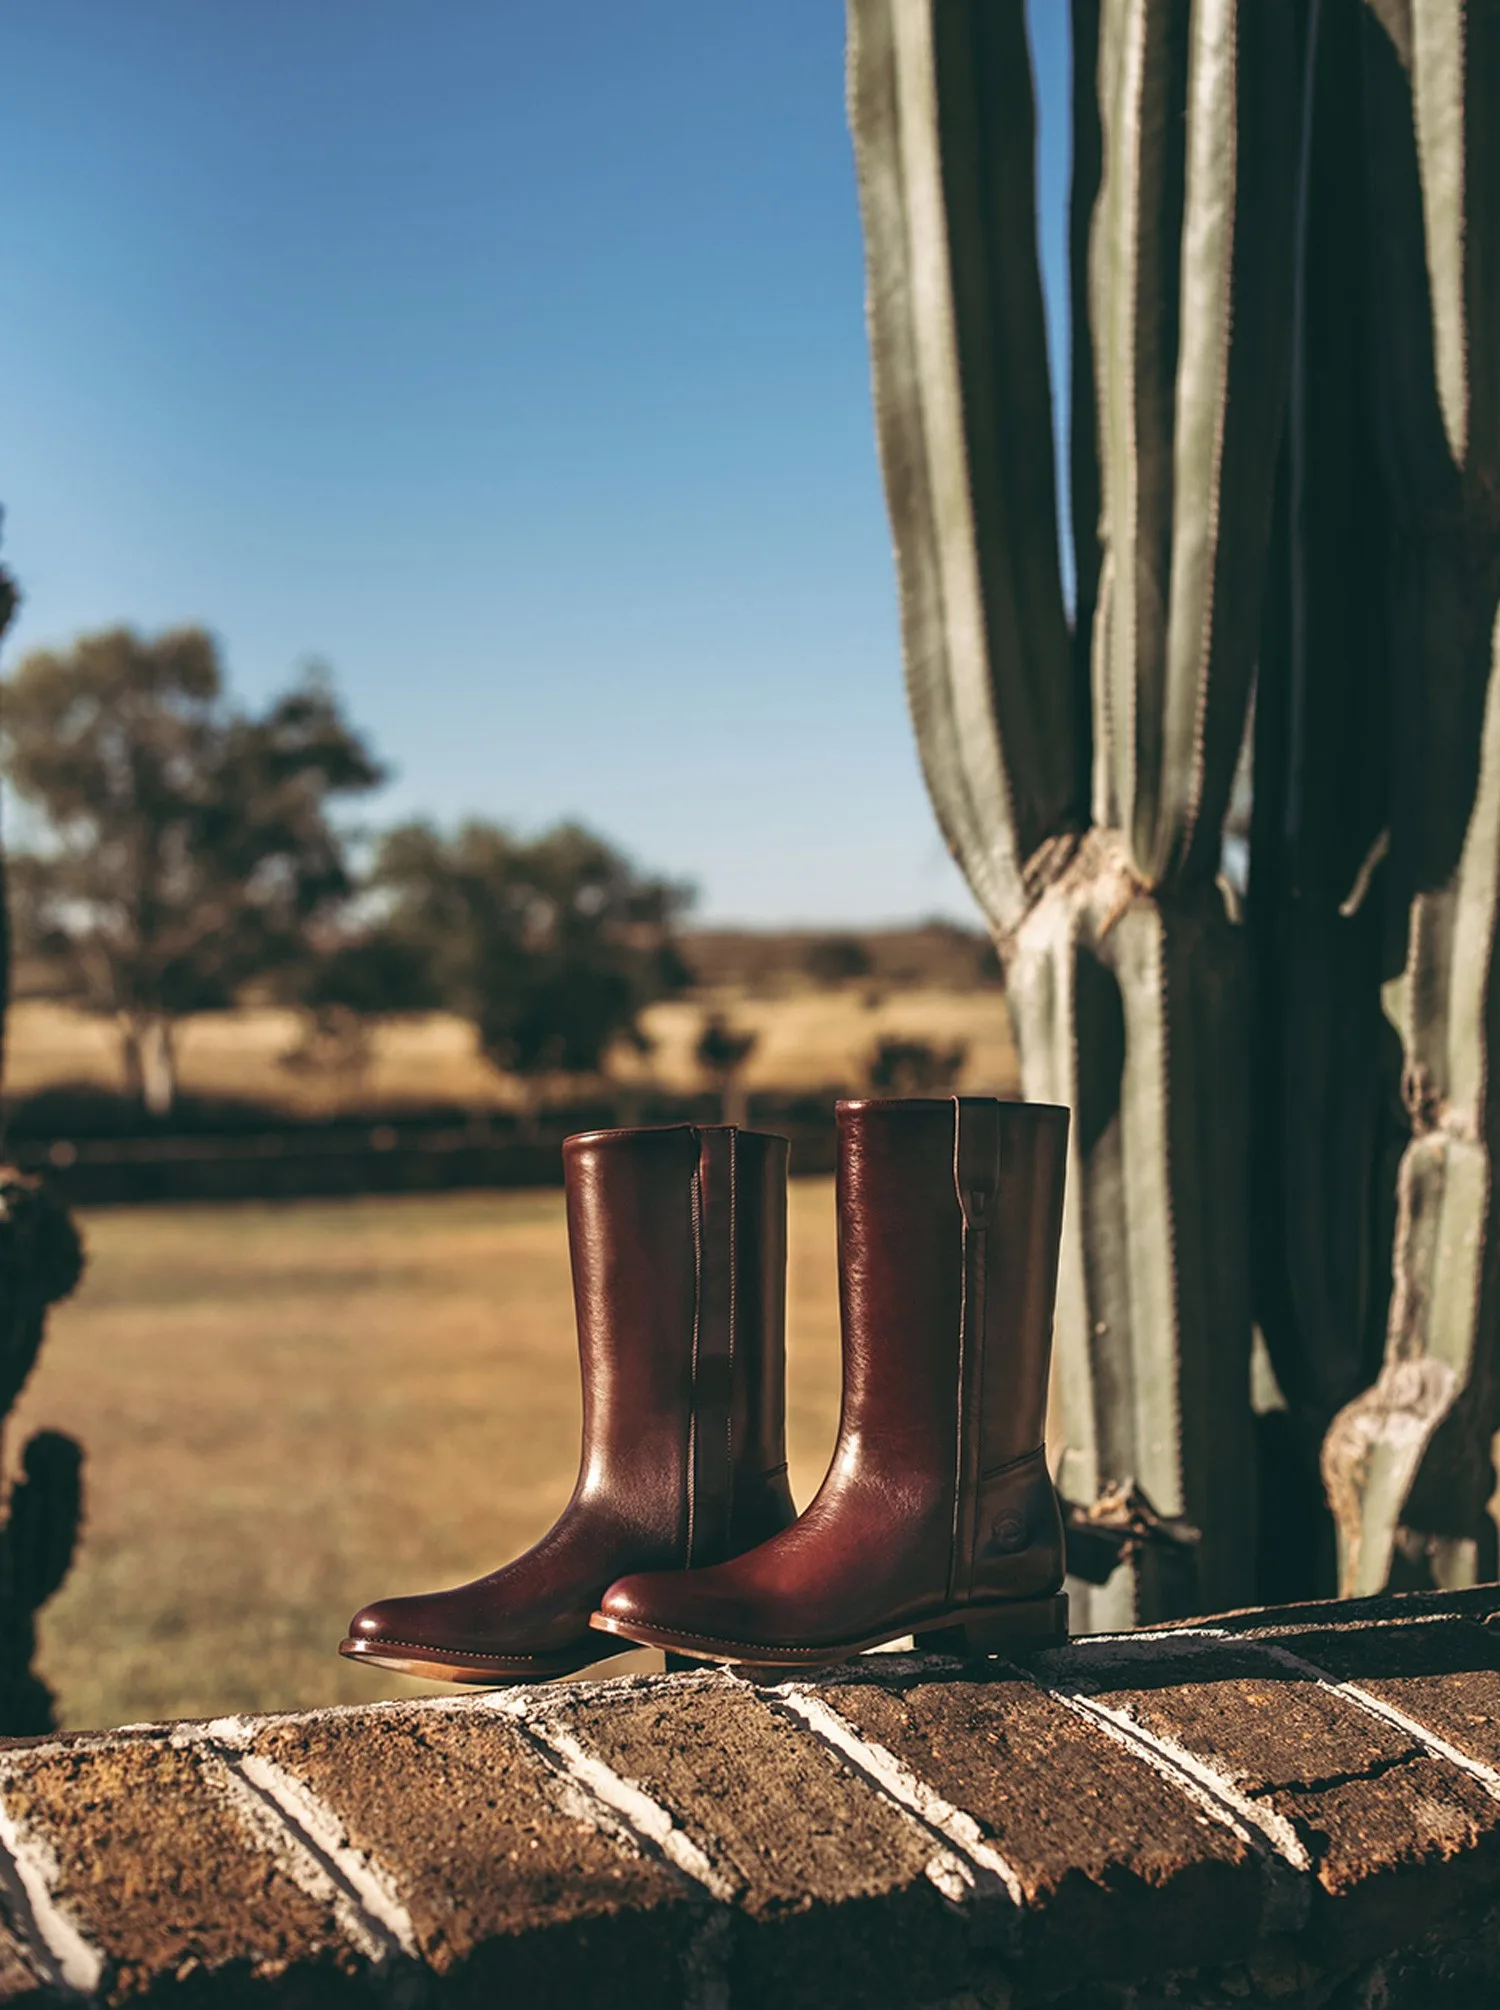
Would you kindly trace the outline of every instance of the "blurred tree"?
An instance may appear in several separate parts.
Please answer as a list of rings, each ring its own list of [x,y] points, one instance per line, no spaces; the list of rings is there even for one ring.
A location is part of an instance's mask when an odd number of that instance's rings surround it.
[[[355,1093],[367,1075],[373,1056],[372,1023],[392,1015],[440,1009],[445,1002],[427,953],[419,942],[403,938],[388,925],[363,926],[347,912],[329,929],[311,933],[306,954],[277,974],[276,995],[303,1008],[304,1022],[295,1043],[280,1057],[282,1066],[295,1074],[332,1081],[344,1095]],[[360,901],[349,904],[357,916]]]
[[[124,628],[79,638],[69,651],[34,651],[5,683],[0,735],[5,771],[18,795],[38,807],[48,827],[48,846],[12,861],[17,917],[36,948],[64,956],[87,1003],[118,1018],[130,1089],[157,1115],[169,1109],[176,1085],[171,1026],[178,1013],[229,1006],[246,982],[299,957],[311,922],[352,890],[340,837],[328,817],[329,798],[378,786],[385,773],[324,678],[314,673],[254,717],[228,705],[216,644],[205,631],[191,626],[147,640]]]
[[[735,1028],[718,1012],[706,1017],[694,1055],[700,1067],[716,1084],[720,1093],[722,1122],[744,1126],[748,1115],[748,1097],[743,1078],[743,1070],[757,1044],[758,1037],[754,1032]]]
[[[844,935],[830,935],[809,943],[803,958],[804,971],[818,984],[829,987],[869,975],[872,967],[870,956],[863,943],[856,937]]]
[[[682,988],[691,978],[674,939],[675,922],[691,900],[690,888],[638,873],[630,861],[602,839],[575,824],[563,824],[529,842],[482,821],[469,821],[448,838],[426,823],[413,823],[386,833],[368,887],[383,911],[358,941],[351,942],[314,982],[340,989],[337,1002],[355,1004],[362,984],[369,999],[388,981],[384,1009],[399,997],[409,1009],[440,1004],[474,1021],[485,1056],[527,1083],[534,1107],[550,1074],[600,1072],[609,1046],[621,1038],[646,1052],[638,1015],[652,1001]]]
[[[879,1041],[868,1066],[870,1088],[877,1094],[906,1097],[950,1094],[967,1057],[967,1044],[959,1042],[943,1050],[920,1038],[892,1036]]]

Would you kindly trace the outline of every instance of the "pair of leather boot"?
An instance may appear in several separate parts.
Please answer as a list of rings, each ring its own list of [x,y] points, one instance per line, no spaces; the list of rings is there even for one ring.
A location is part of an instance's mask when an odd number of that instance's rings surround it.
[[[404,1673],[472,1683],[562,1675],[639,1644],[692,1658],[791,1668],[824,1666],[910,1633],[923,1645],[981,1652],[1043,1643],[1066,1634],[1063,1528],[1042,1445],[1065,1162],[1066,1110],[969,1098],[839,1103],[838,1236],[843,1362],[842,1418],[831,1467],[814,1501],[798,1519],[787,1486],[784,1433],[785,1140],[729,1127],[610,1131],[569,1138],[563,1151],[584,1392],[583,1454],[575,1493],[550,1534],[515,1563],[458,1590],[383,1601],[356,1614],[342,1652]]]

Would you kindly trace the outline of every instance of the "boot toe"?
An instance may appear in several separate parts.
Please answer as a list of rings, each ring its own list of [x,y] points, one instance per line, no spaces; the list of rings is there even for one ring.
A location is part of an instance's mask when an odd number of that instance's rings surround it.
[[[635,1574],[616,1581],[601,1600],[599,1611],[614,1626],[628,1634],[632,1628],[641,1627],[691,1637],[727,1637],[739,1640],[756,1637],[745,1629],[755,1623],[731,1574],[733,1566],[717,1566],[698,1571]]]
[[[359,1610],[349,1622],[348,1638],[370,1645],[395,1642],[410,1642],[419,1632],[415,1614],[409,1610],[420,1601],[401,1598],[392,1598],[374,1602]]]
[[[622,1624],[636,1623],[651,1623],[656,1617],[656,1605],[651,1596],[652,1588],[657,1581],[653,1574],[638,1574],[617,1580],[604,1594],[599,1609],[609,1618]]]

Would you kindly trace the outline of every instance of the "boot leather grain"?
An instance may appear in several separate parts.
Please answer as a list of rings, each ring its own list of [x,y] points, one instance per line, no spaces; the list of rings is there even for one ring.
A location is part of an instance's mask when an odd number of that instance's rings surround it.
[[[793,1521],[784,1438],[786,1139],[724,1127],[680,1127],[582,1133],[563,1144],[567,1217],[583,1391],[582,1453],[576,1489],[555,1525],[530,1551],[497,1571],[454,1589],[381,1600],[356,1613],[341,1652],[409,1672],[469,1682],[565,1673],[629,1646],[604,1640],[588,1623],[607,1585],[625,1573],[714,1563],[759,1543]]]
[[[832,1661],[885,1640],[980,1620],[994,1608],[1055,1599],[1064,1575],[1064,1528],[1042,1448],[1069,1119],[1064,1109],[982,1099],[852,1101],[840,1103],[837,1213],[844,1384],[840,1427],[830,1469],[816,1497],[796,1524],[731,1562],[669,1575],[635,1573],[610,1587],[595,1624],[643,1642],[710,1658],[793,1665]]]

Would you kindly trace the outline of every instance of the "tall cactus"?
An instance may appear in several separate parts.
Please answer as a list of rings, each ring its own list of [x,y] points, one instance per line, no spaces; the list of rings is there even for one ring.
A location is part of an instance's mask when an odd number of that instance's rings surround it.
[[[35,1615],[62,1584],[71,1563],[81,1519],[81,1449],[69,1436],[45,1429],[33,1435],[23,1449],[21,1477],[10,1487],[5,1521],[0,1524],[0,1737],[35,1734],[53,1727],[55,1699],[31,1666],[35,1650]],[[3,1478],[3,1427],[35,1363],[44,1334],[47,1308],[74,1290],[84,1266],[80,1240],[66,1209],[37,1180],[0,1165],[0,1474]],[[10,976],[9,931],[0,877],[0,1056]],[[8,574],[0,567],[0,635],[16,610],[17,594]]]
[[[1411,1136],[1398,1170],[1392,1289],[1384,1362],[1374,1386],[1345,1406],[1327,1437],[1323,1466],[1339,1526],[1343,1588],[1354,1593],[1398,1579],[1460,1583],[1495,1574],[1495,1533],[1485,1511],[1495,1483],[1492,1441],[1500,1422],[1500,1240],[1495,1181],[1500,1115],[1491,1078],[1500,1009],[1500,678],[1495,673],[1500,572],[1500,18],[1492,7],[1453,0],[1383,0],[1362,23],[1362,79],[1371,245],[1382,312],[1371,326],[1372,405],[1392,517],[1387,611],[1394,707],[1389,813],[1389,906],[1405,923],[1405,967],[1387,987],[1387,1006],[1403,1040],[1403,1087]]]
[[[1171,1591],[1146,1551],[1085,1604],[1084,1624],[1129,1622],[1177,1603],[1224,1604],[1253,1592],[1254,1473],[1249,1408],[1247,969],[1243,932],[1217,883],[1223,816],[1245,729],[1284,391],[1295,156],[1296,45],[1290,0],[1074,0],[1075,64],[1097,93],[1098,186],[1084,261],[1075,187],[1075,324],[1091,328],[1096,397],[1074,410],[1074,487],[1098,465],[1097,591],[1088,686],[1069,638],[1058,579],[1047,370],[1034,232],[1033,109],[1022,0],[851,0],[851,108],[865,227],[876,412],[899,570],[908,689],[927,781],[944,833],[990,921],[1005,965],[1027,1094],[1075,1109],[1050,1438],[1064,1495],[1089,1503],[1109,1484],[1133,1479],[1164,1516],[1186,1515],[1203,1530],[1196,1587]],[[1096,551],[1088,524],[1078,540],[1080,587],[1093,589]],[[1095,171],[1085,124],[1077,169],[1087,185]]]

